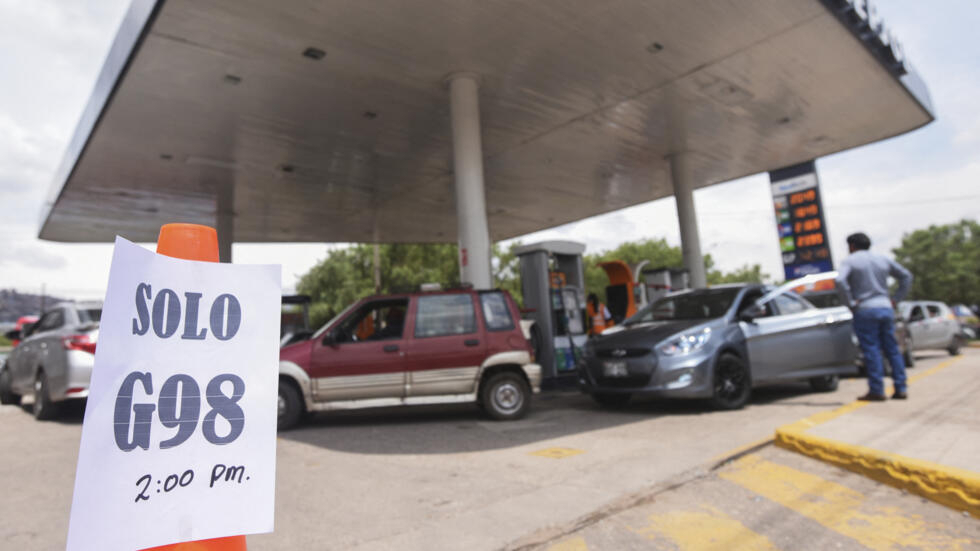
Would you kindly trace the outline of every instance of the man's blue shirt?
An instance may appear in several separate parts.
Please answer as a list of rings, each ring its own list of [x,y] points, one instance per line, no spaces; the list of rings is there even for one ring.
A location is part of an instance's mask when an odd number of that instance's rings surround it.
[[[859,250],[852,253],[840,266],[837,284],[845,304],[859,309],[880,308],[892,308],[892,301],[889,297],[887,279],[889,274],[897,280],[898,287],[893,298],[895,302],[901,301],[907,294],[913,277],[907,269],[888,257],[866,250]]]

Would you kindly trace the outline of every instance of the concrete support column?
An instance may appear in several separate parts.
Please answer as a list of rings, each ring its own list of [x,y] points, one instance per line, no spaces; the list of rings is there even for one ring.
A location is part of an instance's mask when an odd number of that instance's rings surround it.
[[[454,73],[448,77],[451,108],[456,206],[458,234],[459,257],[462,283],[471,283],[475,289],[492,289],[491,258],[491,247],[485,196],[478,91],[478,77],[471,73]]]
[[[215,228],[217,232],[220,262],[228,263],[232,263],[232,247],[234,240],[234,191],[232,185],[220,186],[217,193]]]
[[[705,267],[701,250],[693,192],[694,185],[689,156],[686,152],[672,154],[669,158],[673,188],[680,229],[681,244],[684,263],[689,272],[690,278],[690,283],[693,288],[702,288],[707,286]]]

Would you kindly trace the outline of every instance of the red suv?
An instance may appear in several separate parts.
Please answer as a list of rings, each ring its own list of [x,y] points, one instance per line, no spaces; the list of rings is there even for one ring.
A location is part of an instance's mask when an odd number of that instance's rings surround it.
[[[353,304],[315,333],[309,340],[281,348],[278,419],[280,430],[294,426],[306,412],[401,405],[478,402],[492,418],[503,420],[517,419],[526,415],[532,394],[540,391],[541,367],[533,362],[531,349],[521,326],[518,308],[507,291],[453,290],[367,297]]]

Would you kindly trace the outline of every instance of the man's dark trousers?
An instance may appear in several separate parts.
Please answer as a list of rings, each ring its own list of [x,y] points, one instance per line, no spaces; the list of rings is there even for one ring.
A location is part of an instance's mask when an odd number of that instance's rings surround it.
[[[899,351],[894,332],[894,312],[888,308],[868,308],[866,309],[857,309],[854,314],[854,329],[859,341],[864,357],[864,362],[868,377],[870,394],[879,395],[884,395],[882,350],[892,367],[892,377],[896,393],[906,393],[906,373],[903,359]]]

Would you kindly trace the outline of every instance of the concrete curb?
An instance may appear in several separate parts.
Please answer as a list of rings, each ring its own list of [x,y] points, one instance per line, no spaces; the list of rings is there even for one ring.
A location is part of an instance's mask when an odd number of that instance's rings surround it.
[[[838,466],[888,485],[901,489],[957,510],[965,511],[980,520],[980,475],[973,472],[828,439],[805,433],[801,431],[784,427],[776,430],[775,441],[777,446]]]

